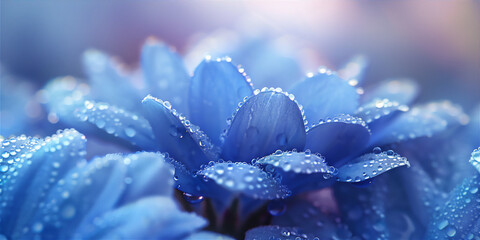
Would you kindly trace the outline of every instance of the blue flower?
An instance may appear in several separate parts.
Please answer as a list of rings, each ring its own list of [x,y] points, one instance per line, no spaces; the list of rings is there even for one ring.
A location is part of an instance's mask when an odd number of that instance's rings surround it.
[[[409,165],[407,159],[390,150],[383,152],[381,148],[401,148],[408,140],[423,139],[468,122],[468,118],[458,107],[445,100],[408,108],[418,94],[418,87],[413,81],[406,79],[389,80],[373,87],[364,89],[357,86],[359,82],[354,76],[361,76],[361,72],[345,73],[346,81],[330,70],[322,68],[315,74],[310,74],[303,81],[295,83],[288,93],[279,88],[267,88],[253,90],[253,85],[244,68],[237,68],[229,57],[214,59],[208,57],[197,66],[191,78],[188,74],[180,57],[163,44],[149,40],[142,49],[142,78],[133,72],[127,72],[104,54],[94,51],[87,51],[85,61],[91,87],[72,78],[63,78],[52,81],[44,90],[50,111],[55,112],[64,124],[76,127],[90,136],[105,139],[117,137],[119,146],[131,150],[160,151],[167,155],[166,159],[175,169],[175,187],[185,193],[186,199],[193,203],[200,198],[208,197],[220,218],[233,205],[237,204],[239,221],[243,222],[269,200],[273,200],[268,208],[273,215],[280,215],[284,206],[281,200],[309,191],[329,187],[335,182],[350,183],[334,185],[334,193],[347,226],[356,221],[355,208],[373,209],[361,224],[357,224],[349,230],[352,236],[368,236],[386,238],[391,234],[386,232],[387,217],[383,212],[386,196],[385,192],[396,187],[388,183],[389,177],[382,177],[368,188],[357,188],[371,182],[373,178],[394,168]],[[343,229],[334,221],[332,229]],[[277,231],[278,227],[260,230]]]
[[[206,220],[194,214],[181,211],[172,197],[173,169],[167,164],[163,155],[158,153],[140,152],[126,155],[112,154],[86,161],[85,154],[86,138],[74,129],[66,129],[44,139],[40,139],[24,136],[14,137],[1,141],[0,176],[0,239],[177,239],[185,237],[206,225]]]

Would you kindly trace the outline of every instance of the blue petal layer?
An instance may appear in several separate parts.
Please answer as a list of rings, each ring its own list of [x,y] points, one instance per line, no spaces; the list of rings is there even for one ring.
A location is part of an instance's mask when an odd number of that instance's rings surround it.
[[[169,102],[160,100],[148,95],[143,101],[146,117],[150,123],[154,132],[158,149],[162,152],[167,152],[171,157],[180,162],[189,170],[196,170],[208,162],[217,158],[217,149],[210,141],[206,135],[196,126],[192,124],[184,117],[171,107]]]
[[[202,231],[203,232],[199,232],[192,234],[189,236],[183,239],[184,240],[199,240],[203,239],[207,240],[234,240],[234,238],[214,232]]]
[[[207,223],[204,219],[192,213],[181,212],[172,199],[165,197],[150,197],[144,198],[138,201],[107,213],[102,217],[96,220],[95,228],[87,232],[82,232],[82,235],[86,236],[90,239],[160,239],[171,240],[180,239],[205,226]]]
[[[181,57],[166,45],[150,37],[145,43],[142,50],[141,63],[145,81],[147,85],[148,92],[147,93],[159,98],[170,101],[177,110],[185,114],[188,114],[188,89],[190,78]]]
[[[471,157],[469,161],[477,170],[480,174],[480,148],[478,148],[472,152]]]
[[[358,106],[358,95],[355,88],[346,81],[340,78],[329,70],[321,69],[319,74],[307,78],[303,81],[298,83],[289,91],[295,95],[297,100],[304,108],[308,122],[313,123],[325,118],[341,114],[350,114],[354,113]]]
[[[76,165],[82,163],[85,155],[85,136],[72,129],[68,129],[41,140],[22,137],[2,141],[2,157],[7,162],[0,165],[0,170],[2,170],[0,185],[1,192],[0,197],[0,222],[2,222],[0,232],[10,235],[14,238],[30,232],[25,232],[23,228],[27,227],[33,216],[42,207],[40,203],[45,200],[46,196],[57,180],[62,178],[68,170],[72,168]]]
[[[378,153],[371,153],[363,155],[338,168],[337,181],[346,182],[360,182],[377,176],[385,172],[397,167],[406,166],[410,166],[410,165],[406,158],[402,157],[390,150],[389,151]]]
[[[344,79],[345,79],[354,84],[351,85],[355,86],[359,84],[363,82],[364,78],[365,70],[368,64],[368,62],[365,56],[363,55],[357,55],[353,57],[338,71],[339,76]]]
[[[281,179],[282,184],[286,185],[293,193],[296,193],[326,187],[332,184],[335,179],[331,176],[336,172],[335,168],[327,165],[324,158],[318,155],[312,154],[309,151],[305,152],[284,152],[278,151],[273,154],[257,160],[256,164],[263,166],[266,171],[278,175]]]
[[[122,139],[129,143],[140,147],[144,150],[152,150],[156,149],[154,141],[153,131],[148,121],[142,117],[136,114],[118,107],[110,105],[106,103],[100,103],[86,100],[83,105],[77,107],[75,111],[75,115],[79,121],[89,122],[106,133]]]
[[[373,89],[366,89],[365,93],[362,98],[362,102],[366,103],[371,102],[377,99],[387,99],[397,102],[401,105],[410,105],[414,101],[417,96],[419,92],[419,88],[418,84],[414,81],[410,79],[393,79],[391,80],[387,80],[378,84],[374,85]]]
[[[226,121],[232,114],[243,99],[253,94],[252,86],[245,73],[240,71],[231,63],[229,58],[224,59],[219,59],[216,61],[208,59],[199,64],[195,71],[191,81],[189,93],[189,107],[191,115],[191,121],[199,126],[211,137],[213,142],[218,145],[220,144],[220,135],[227,125]]]
[[[279,149],[282,150],[303,149],[305,142],[305,129],[302,114],[297,104],[286,93],[271,91],[256,92],[257,94],[248,99],[238,110],[226,134],[222,157],[226,160],[238,162],[250,162],[252,159],[268,155]]]
[[[209,182],[213,182],[212,189],[213,189],[215,185],[222,187],[217,192],[216,198],[223,198],[227,195],[221,193],[222,189],[233,194],[242,194],[257,199],[273,199],[284,198],[290,195],[290,191],[276,179],[274,177],[255,166],[244,163],[216,163],[198,172],[198,174],[204,176]]]
[[[246,234],[245,240],[269,240],[273,239],[278,240],[276,239],[285,240],[301,240],[310,239],[319,240],[319,238],[315,239],[312,234],[308,234],[297,228],[293,227],[282,227],[274,225],[264,226],[254,228],[247,231]]]
[[[366,124],[362,119],[343,114],[338,116],[322,120],[317,124],[313,125],[307,132],[307,138],[306,149],[309,149],[313,152],[322,154],[326,159],[329,164],[337,167],[342,165],[347,160],[347,157],[357,154],[362,151],[367,145],[370,138],[370,131]]]
[[[376,135],[379,131],[380,132],[394,120],[397,117],[402,113],[408,111],[409,107],[405,105],[401,105],[397,102],[391,101],[387,99],[377,99],[362,105],[358,109],[355,116],[359,117],[365,121],[368,125],[370,130],[372,131],[372,135]]]

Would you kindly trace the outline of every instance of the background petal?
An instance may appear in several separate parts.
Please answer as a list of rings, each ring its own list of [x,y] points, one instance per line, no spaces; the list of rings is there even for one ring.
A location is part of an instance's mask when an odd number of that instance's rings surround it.
[[[316,75],[307,78],[303,81],[296,84],[293,87],[289,92],[293,93],[296,97],[297,101],[304,107],[306,117],[309,123],[313,123],[317,122],[321,119],[341,114],[350,114],[354,113],[358,106],[358,100],[359,96],[355,88],[346,81],[338,77],[337,74],[325,69],[320,69],[320,72]]]
[[[196,69],[192,78],[189,91],[189,105],[191,116],[191,121],[195,124],[199,126],[211,137],[213,142],[218,145],[220,144],[220,135],[227,126],[226,120],[231,117],[237,106],[246,97],[253,95],[252,84],[244,71],[239,69],[231,63],[230,58],[212,60],[206,59],[199,64]]]
[[[302,113],[297,104],[288,96],[285,93],[265,90],[249,98],[238,110],[226,134],[222,157],[226,160],[238,162],[249,162],[254,158],[266,156],[274,152],[279,149],[283,151],[295,149],[303,149],[305,142],[305,131]]]
[[[400,79],[396,79],[386,80],[369,88],[365,89],[365,93],[362,97],[362,103],[371,102],[377,99],[388,99],[397,102],[401,105],[410,105],[414,101],[417,96],[419,92],[419,88],[418,84],[414,81],[405,77]]]

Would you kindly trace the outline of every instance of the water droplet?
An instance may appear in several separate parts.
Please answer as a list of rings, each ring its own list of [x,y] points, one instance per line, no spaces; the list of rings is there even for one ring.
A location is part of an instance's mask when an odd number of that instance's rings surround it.
[[[286,204],[282,201],[270,201],[270,202],[267,207],[268,212],[273,216],[279,216],[284,214],[286,210]]]
[[[383,150],[379,147],[375,147],[374,149],[373,147],[373,153],[376,154],[380,154],[382,151]]]
[[[100,119],[96,121],[96,124],[98,128],[102,128],[105,127],[106,123],[103,119]]]
[[[75,217],[76,210],[74,206],[72,205],[67,205],[64,207],[63,208],[61,212],[61,216],[65,219],[69,219],[73,217],[74,215]]]
[[[38,233],[42,232],[43,228],[43,224],[39,222],[37,222],[33,224],[32,228],[33,232]]]
[[[394,151],[393,150],[389,150],[386,152],[388,156],[393,156],[394,155]]]
[[[455,236],[456,232],[456,230],[454,226],[448,226],[446,230],[446,234],[450,237],[451,237]]]
[[[445,228],[447,225],[448,227],[448,220],[444,220],[440,222],[439,222],[437,226],[439,230],[441,230]]]
[[[256,137],[259,133],[259,131],[256,127],[252,126],[250,126],[246,131],[246,135],[247,139],[251,139],[256,138]]]
[[[0,167],[0,171],[3,172],[7,172],[9,168],[7,165],[4,165]]]
[[[136,131],[132,128],[128,128],[130,127],[126,128],[125,127],[125,131],[124,129],[126,135],[129,137],[134,137],[136,135]]]
[[[202,202],[204,198],[203,196],[197,196],[187,193],[184,192],[183,195],[184,199],[191,204],[194,204]]]

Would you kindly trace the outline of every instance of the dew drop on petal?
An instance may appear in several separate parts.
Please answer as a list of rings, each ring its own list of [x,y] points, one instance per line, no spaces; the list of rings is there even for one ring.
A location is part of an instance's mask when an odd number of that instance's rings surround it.
[[[194,204],[202,202],[204,198],[203,196],[198,196],[187,193],[184,192],[183,195],[184,199],[191,204]]]
[[[273,216],[278,216],[283,215],[286,210],[286,204],[282,201],[270,201],[270,202],[267,207],[268,212]]]

